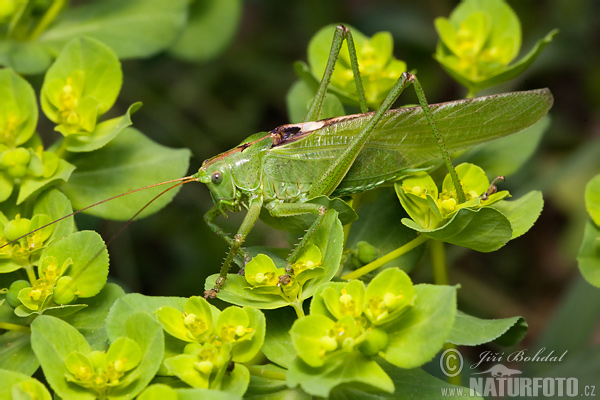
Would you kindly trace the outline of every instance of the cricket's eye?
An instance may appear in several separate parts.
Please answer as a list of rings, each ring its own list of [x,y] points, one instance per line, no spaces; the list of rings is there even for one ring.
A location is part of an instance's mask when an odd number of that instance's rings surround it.
[[[211,176],[211,180],[213,184],[220,184],[223,180],[223,175],[220,171],[216,170],[218,171],[214,171]]]

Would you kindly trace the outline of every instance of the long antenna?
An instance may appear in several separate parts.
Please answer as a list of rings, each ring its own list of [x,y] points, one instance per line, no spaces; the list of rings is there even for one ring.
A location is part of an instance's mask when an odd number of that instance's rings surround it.
[[[173,189],[186,183],[193,182],[196,178],[186,177],[187,178],[164,190],[149,201],[132,216],[127,222],[123,224],[120,228],[110,239],[105,242],[107,248],[134,220],[141,213],[151,204],[160,197],[169,191]]]
[[[126,192],[103,200],[80,209],[33,230],[1,246],[0,249],[10,245],[29,235],[72,216],[94,207],[116,199],[134,193],[151,188],[175,182],[179,183],[165,190],[151,200],[132,217],[126,224],[126,226],[130,224],[132,220],[136,217],[150,204],[163,194],[176,187],[185,183],[195,181],[196,179],[193,175],[170,180],[149,185]],[[122,230],[118,232],[121,233]],[[115,238],[113,237],[111,241]]]
[[[104,246],[101,247],[98,251],[87,263],[84,267],[80,269],[78,276],[80,276],[103,251],[110,246],[111,243],[132,223],[137,216],[147,208],[150,204],[169,191],[179,186],[197,180],[193,177],[190,176],[182,178],[164,182],[157,184],[151,185],[148,187],[156,186],[177,181],[181,181],[164,190],[149,201],[141,208],[126,222],[122,225],[116,233],[112,235],[110,239],[106,241]],[[144,189],[142,188],[129,192],[127,194]],[[119,197],[126,194],[123,194],[112,198]],[[110,200],[108,199],[102,202]],[[83,209],[78,211],[83,211]]]

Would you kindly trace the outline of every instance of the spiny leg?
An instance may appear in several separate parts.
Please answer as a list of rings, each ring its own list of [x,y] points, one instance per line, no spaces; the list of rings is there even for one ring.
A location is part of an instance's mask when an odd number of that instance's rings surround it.
[[[273,203],[272,205],[268,205],[267,208],[272,216],[277,217],[286,217],[303,214],[317,214],[317,217],[301,240],[294,249],[286,261],[286,266],[285,268],[286,274],[280,277],[280,284],[288,283],[291,274],[293,273],[292,266],[297,260],[307,246],[309,241],[323,221],[328,210],[324,206],[311,203]]]
[[[223,213],[218,205],[214,205],[209,211],[204,214],[204,221],[213,232],[226,241],[226,242],[230,248],[234,246],[234,239],[218,225],[214,222],[217,217],[223,214]],[[243,248],[239,248],[238,255],[242,257],[245,263],[249,262],[250,256]]]
[[[215,282],[213,288],[204,292],[204,298],[215,298],[220,289],[225,283],[230,268],[234,258],[240,249],[247,236],[258,219],[262,205],[262,197],[258,197],[251,200],[247,213],[237,233],[232,241],[232,244],[229,252],[221,267],[219,276]]]
[[[463,188],[461,184],[442,136],[438,128],[432,115],[422,87],[419,81],[415,75],[404,72],[401,79],[406,79],[409,84],[412,83],[420,105],[431,128],[437,144],[457,192],[457,196],[460,203],[464,203],[466,199]]]
[[[366,113],[368,109],[359,70],[357,57],[353,39],[350,30],[346,27],[342,25],[338,25],[335,32],[327,64],[322,78],[316,94],[304,118],[304,122],[314,121],[318,120],[320,115],[327,89],[331,80],[332,75],[342,47],[343,41],[346,40],[349,52],[354,79],[357,90],[361,112]]]

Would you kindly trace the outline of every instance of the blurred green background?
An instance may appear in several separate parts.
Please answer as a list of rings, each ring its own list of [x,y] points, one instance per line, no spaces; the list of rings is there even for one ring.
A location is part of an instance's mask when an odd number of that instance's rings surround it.
[[[575,259],[586,219],[583,197],[585,183],[600,170],[600,119],[597,112],[600,105],[600,2],[590,0],[508,1],[521,19],[523,34],[522,54],[555,27],[561,32],[528,71],[515,81],[481,94],[549,87],[555,96],[551,126],[531,162],[501,185],[516,197],[532,189],[543,190],[546,208],[532,230],[495,253],[485,254],[449,248],[451,281],[462,285],[459,308],[482,317],[525,316],[530,328],[523,346],[538,341],[570,349],[589,345],[600,313],[600,292],[581,280]],[[276,1],[246,0],[242,4],[237,31],[232,40],[217,57],[200,63],[182,61],[166,53],[149,59],[124,61],[124,86],[117,105],[123,112],[131,102],[142,101],[145,106],[133,116],[134,126],[159,143],[173,147],[188,147],[194,155],[189,173],[195,172],[203,160],[230,148],[252,133],[269,130],[288,121],[285,103],[286,92],[295,80],[292,62],[306,59],[306,47],[313,34],[328,23],[347,23],[369,36],[379,31],[391,31],[395,41],[395,56],[407,62],[409,69],[416,70],[431,103],[463,98],[467,92],[452,80],[432,58],[438,38],[433,26],[434,17],[448,16],[458,2],[434,0],[406,1],[342,1],[338,0]],[[155,215],[132,224],[110,247],[112,277],[128,289],[150,295],[188,296],[202,294],[205,276],[217,273],[228,246],[207,228],[201,217],[213,204],[207,189],[202,184],[186,184],[170,206]],[[258,224],[246,244],[282,245],[282,233]],[[101,230],[106,239],[119,229],[121,223],[83,218],[78,223]],[[213,43],[223,33],[218,29],[205,37],[196,37],[197,45]],[[243,215],[218,220],[234,233]],[[427,279],[427,259],[414,275],[417,281]],[[557,332],[566,333],[560,343],[553,343]],[[399,103],[415,102],[411,94]],[[600,341],[596,328],[595,343]]]

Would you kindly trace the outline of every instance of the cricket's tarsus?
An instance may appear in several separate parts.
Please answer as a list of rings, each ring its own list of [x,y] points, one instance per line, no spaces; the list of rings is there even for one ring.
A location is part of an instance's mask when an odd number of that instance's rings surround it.
[[[488,200],[491,195],[497,192],[498,188],[497,189],[496,183],[500,180],[505,181],[505,177],[503,176],[497,176],[492,182],[489,187],[487,191],[485,192],[480,196],[482,200]]]

